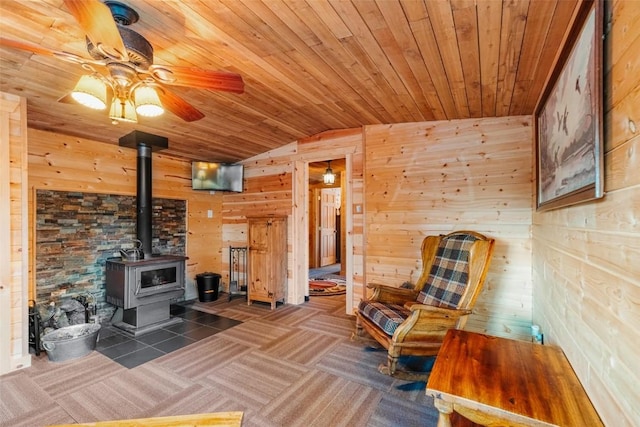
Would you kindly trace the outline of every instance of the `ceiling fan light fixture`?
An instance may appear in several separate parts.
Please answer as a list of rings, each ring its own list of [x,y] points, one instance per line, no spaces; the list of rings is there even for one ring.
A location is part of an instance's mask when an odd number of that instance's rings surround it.
[[[91,75],[83,75],[80,79],[71,93],[72,98],[79,103],[85,106],[93,109],[102,110],[106,109],[107,91],[107,85],[98,77]]]
[[[164,109],[161,103],[158,95],[155,89],[150,86],[140,86],[135,89],[134,95],[136,108],[136,112],[141,115],[147,117],[155,117],[164,113]]]
[[[328,161],[328,165],[326,170],[324,174],[323,175],[323,181],[325,185],[333,185],[335,182],[335,175],[332,170],[330,166],[330,161]]]
[[[115,122],[120,122],[118,121],[137,123],[137,116],[135,108],[132,101],[125,99],[114,98],[112,102],[110,111],[109,115],[110,119]]]

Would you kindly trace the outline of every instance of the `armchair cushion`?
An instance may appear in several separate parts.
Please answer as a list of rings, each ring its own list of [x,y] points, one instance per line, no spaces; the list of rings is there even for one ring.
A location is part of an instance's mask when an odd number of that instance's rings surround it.
[[[419,303],[438,307],[457,308],[468,282],[468,260],[471,247],[478,238],[471,234],[458,234],[442,240],[438,248],[434,262],[431,268],[427,284],[419,294],[417,299]]]
[[[363,300],[360,303],[358,308],[360,313],[374,323],[389,336],[392,336],[397,328],[410,314],[410,310],[401,305],[384,303],[380,302]]]

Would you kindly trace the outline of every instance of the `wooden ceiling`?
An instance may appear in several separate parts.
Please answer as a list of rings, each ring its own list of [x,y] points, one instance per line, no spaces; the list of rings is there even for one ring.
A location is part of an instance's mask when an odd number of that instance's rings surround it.
[[[239,94],[173,86],[172,90],[205,114],[205,119],[188,123],[167,112],[159,118],[141,118],[138,124],[112,124],[106,111],[95,111],[79,105],[56,102],[71,91],[84,70],[79,66],[52,57],[6,48],[0,49],[0,90],[28,98],[28,126],[115,144],[120,137],[136,129],[168,137],[170,147],[165,153],[188,159],[231,162],[241,160],[320,132],[375,124],[532,114],[578,1],[574,0],[366,0],[344,1],[304,0],[187,0],[183,1],[121,0],[139,12],[140,20],[129,27],[147,38],[154,47],[154,63],[239,72],[245,80],[245,93]],[[0,5],[0,37],[24,41],[86,57],[85,34],[61,0],[1,0]]]

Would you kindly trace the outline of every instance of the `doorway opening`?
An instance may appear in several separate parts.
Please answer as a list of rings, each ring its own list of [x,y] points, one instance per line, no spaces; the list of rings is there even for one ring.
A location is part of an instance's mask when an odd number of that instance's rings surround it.
[[[309,215],[308,230],[309,252],[309,278],[314,279],[331,277],[344,280],[346,273],[344,258],[346,240],[344,234],[346,223],[342,208],[345,203],[345,158],[308,163],[308,185]],[[333,182],[325,183],[324,176],[330,169],[334,175]]]
[[[310,189],[310,175],[315,174],[314,182],[326,171],[328,161],[323,158],[309,156],[294,163],[293,168],[293,186],[294,198],[299,203],[294,203],[292,211],[292,250],[299,262],[292,264],[289,294],[289,300],[299,305],[310,298],[309,285],[309,271],[310,247],[309,238],[311,230],[310,224],[312,191]],[[340,262],[341,272],[345,277],[346,304],[345,305],[346,313],[353,313],[353,282],[354,260],[353,218],[351,206],[353,202],[352,173],[352,153],[340,153],[334,157],[343,159],[344,170],[340,170],[341,175],[340,182],[341,193],[340,222],[341,226],[340,235]],[[343,167],[333,157],[331,166],[334,171]],[[320,164],[312,166],[315,162]]]

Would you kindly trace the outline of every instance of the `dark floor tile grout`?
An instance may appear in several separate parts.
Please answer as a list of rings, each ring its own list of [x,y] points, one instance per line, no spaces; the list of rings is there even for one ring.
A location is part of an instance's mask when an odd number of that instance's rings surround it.
[[[241,323],[240,321],[201,311],[196,310],[185,305],[172,305],[170,311],[174,317],[182,318],[183,322],[158,329],[136,337],[130,336],[112,325],[104,325],[100,333],[107,336],[99,340],[95,350],[114,361],[130,369],[209,337]],[[154,341],[154,337],[164,335],[163,339]]]

